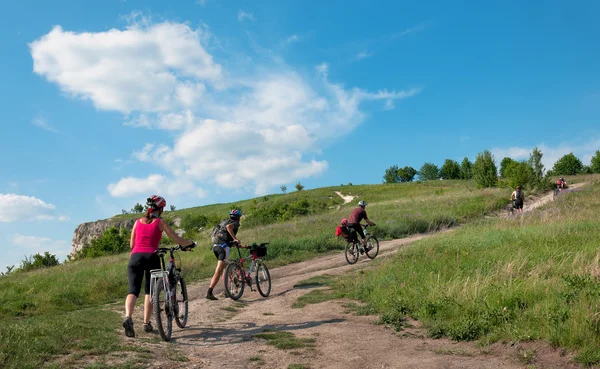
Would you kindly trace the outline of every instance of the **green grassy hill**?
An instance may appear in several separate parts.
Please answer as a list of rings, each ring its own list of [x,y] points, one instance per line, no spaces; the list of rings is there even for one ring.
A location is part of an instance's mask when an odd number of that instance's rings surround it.
[[[391,258],[377,260],[380,265],[362,278],[345,278],[339,281],[337,287],[345,296],[366,301],[371,309],[383,314],[382,321],[393,324],[400,330],[408,316],[418,319],[428,328],[432,337],[448,336],[455,340],[479,340],[483,345],[497,341],[512,342],[535,340],[544,340],[555,346],[575,351],[577,361],[587,365],[600,363],[600,211],[600,176],[590,176],[588,185],[575,191],[561,195],[554,201],[533,212],[520,216],[501,219],[496,218],[473,222],[449,234],[441,234],[418,242],[401,250]]]
[[[346,217],[359,200],[367,200],[369,217],[379,225],[373,229],[382,239],[401,237],[410,234],[434,230],[476,220],[505,206],[510,193],[508,189],[476,189],[473,183],[465,181],[434,181],[421,183],[344,186],[324,188],[263,197],[230,204],[219,204],[169,212],[164,215],[170,219],[192,217],[225,217],[232,207],[243,208],[245,215],[238,237],[245,243],[270,241],[269,263],[271,267],[301,260],[343,248],[342,241],[334,237],[334,231],[341,218]],[[117,337],[121,314],[105,311],[105,304],[122,305],[127,289],[126,267],[129,256],[125,254],[84,260],[26,273],[14,273],[0,279],[0,321],[0,367],[39,367],[43,361],[52,356],[75,352],[82,354],[100,354],[119,350],[132,351],[132,347],[123,347]],[[214,270],[215,260],[209,246],[208,230],[191,228],[186,236],[199,240],[199,247],[192,253],[182,253],[181,257],[186,278],[189,282],[211,276]],[[357,196],[351,203],[343,205],[342,199],[333,192],[340,191],[345,195]],[[134,215],[118,215],[124,218]]]

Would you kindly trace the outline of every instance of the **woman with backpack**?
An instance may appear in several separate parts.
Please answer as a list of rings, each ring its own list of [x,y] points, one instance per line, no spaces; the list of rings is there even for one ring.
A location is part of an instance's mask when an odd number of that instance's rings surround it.
[[[234,209],[229,212],[229,218],[223,221],[213,228],[211,235],[211,240],[213,244],[213,251],[218,261],[214,274],[212,278],[207,292],[205,298],[211,300],[218,300],[218,298],[214,296],[213,291],[217,284],[227,264],[231,246],[233,244],[241,245],[239,247],[247,247],[241,244],[237,236],[236,237],[240,224],[240,219],[242,215],[242,210]]]
[[[515,191],[511,194],[511,199],[513,203],[513,208],[517,210],[515,211],[518,213],[523,213],[524,195],[521,189],[521,185],[517,186]]]

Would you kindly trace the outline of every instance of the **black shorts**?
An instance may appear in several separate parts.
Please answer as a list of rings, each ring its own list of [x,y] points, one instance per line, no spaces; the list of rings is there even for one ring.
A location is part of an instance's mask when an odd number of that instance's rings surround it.
[[[513,201],[513,208],[518,209],[523,209],[523,201]]]
[[[361,237],[363,240],[365,237],[364,232],[362,227],[360,223],[349,223],[347,224],[348,228],[353,228]]]
[[[227,261],[228,259],[230,248],[228,245],[224,244],[226,246],[214,245],[213,248],[213,253],[214,253],[217,260],[223,261]]]
[[[127,268],[128,270],[129,294],[132,294],[138,297],[141,290],[142,279],[145,277],[145,294],[150,294],[150,270],[157,269],[161,269],[160,260],[159,256],[155,253],[135,253],[130,256],[129,264]]]

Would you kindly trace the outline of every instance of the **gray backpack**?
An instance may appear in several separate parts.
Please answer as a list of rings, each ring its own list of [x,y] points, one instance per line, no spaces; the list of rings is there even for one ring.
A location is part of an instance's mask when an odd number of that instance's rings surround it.
[[[210,233],[212,245],[216,245],[221,244],[225,242],[227,242],[228,236],[228,232],[226,228],[226,226],[232,222],[230,219],[226,219],[213,227]]]

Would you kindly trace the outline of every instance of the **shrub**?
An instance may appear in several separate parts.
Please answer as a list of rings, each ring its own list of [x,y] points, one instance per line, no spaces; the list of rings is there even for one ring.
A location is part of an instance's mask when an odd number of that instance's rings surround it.
[[[58,260],[55,255],[51,254],[47,251],[43,255],[39,254],[35,254],[30,257],[25,257],[20,266],[19,271],[24,271],[24,272],[42,268],[54,266],[60,264]]]
[[[191,232],[201,228],[210,228],[217,224],[221,221],[221,218],[216,215],[207,216],[200,214],[186,214],[181,220],[180,227],[187,232]]]
[[[130,240],[131,232],[124,227],[120,229],[114,227],[110,227],[103,232],[102,236],[93,239],[78,252],[74,259],[91,258],[107,255],[119,254],[130,250]]]

